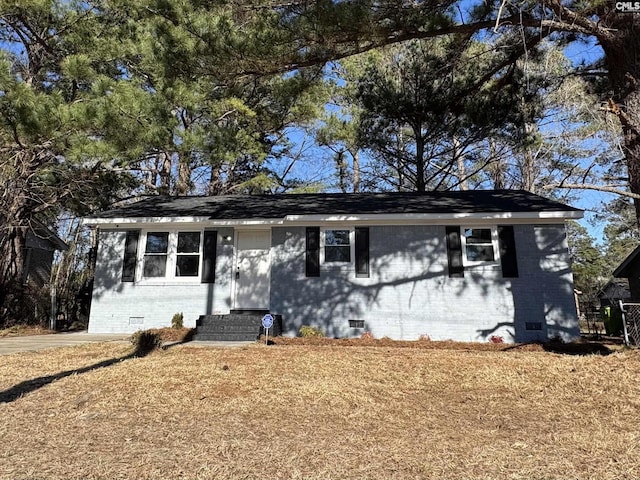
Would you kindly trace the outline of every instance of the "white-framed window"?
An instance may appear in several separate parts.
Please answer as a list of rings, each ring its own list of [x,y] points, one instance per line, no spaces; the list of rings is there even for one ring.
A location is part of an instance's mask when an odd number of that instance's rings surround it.
[[[169,232],[147,232],[146,234],[143,261],[143,278],[158,278],[165,277],[167,272],[167,268],[169,237]]]
[[[142,232],[141,267],[139,280],[177,280],[186,281],[200,278],[202,265],[202,231],[197,230],[163,231],[148,230]]]
[[[177,232],[176,266],[175,273],[175,277],[198,277],[200,269],[201,245],[201,232],[186,231],[188,232]]]
[[[354,254],[354,228],[341,227],[339,228],[323,228],[321,231],[321,263],[329,265],[340,266],[347,266],[353,264]]]
[[[468,266],[479,265],[487,265],[499,263],[499,248],[497,226],[461,226],[461,237],[463,264]]]

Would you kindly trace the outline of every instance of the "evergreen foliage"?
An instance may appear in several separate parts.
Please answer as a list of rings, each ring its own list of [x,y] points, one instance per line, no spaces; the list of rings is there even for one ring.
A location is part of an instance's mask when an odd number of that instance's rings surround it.
[[[293,149],[290,132],[313,130],[320,145],[330,150],[338,173],[336,187],[341,190],[513,187],[549,194],[563,188],[594,188],[640,199],[640,84],[638,15],[619,14],[602,2],[484,2],[258,1],[122,0],[0,0],[0,279],[0,324],[24,318],[22,308],[25,234],[36,219],[56,229],[64,224],[60,218],[79,216],[139,194],[258,193],[322,189],[324,178],[300,179],[295,170],[306,154]],[[60,262],[53,281],[69,299],[73,290],[90,288],[90,273],[74,276],[73,271],[90,268],[93,246],[75,226],[67,234],[78,242]],[[592,38],[602,46],[603,57],[575,68],[560,52],[566,44]],[[609,264],[637,239],[637,224],[626,237],[613,222],[605,232],[610,243]],[[576,231],[582,250],[577,279],[592,275],[591,240]],[[628,205],[609,207],[623,217],[629,213]],[[597,110],[605,110],[618,124],[603,120]],[[327,82],[327,61],[338,76]],[[637,222],[640,205],[628,220]],[[560,129],[548,128],[551,117]],[[329,98],[335,107],[324,108]]]
[[[600,290],[610,278],[613,269],[607,265],[601,248],[596,244],[595,240],[588,232],[586,228],[576,222],[569,222],[567,232],[569,251],[572,262],[572,269],[574,280],[574,285],[577,290],[581,292],[581,298],[584,303],[596,304],[598,295]]]

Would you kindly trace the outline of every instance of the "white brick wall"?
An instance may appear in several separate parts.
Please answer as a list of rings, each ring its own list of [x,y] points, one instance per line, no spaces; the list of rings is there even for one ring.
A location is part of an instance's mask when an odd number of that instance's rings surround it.
[[[283,315],[285,333],[295,336],[301,325],[314,325],[322,328],[328,336],[344,337],[362,333],[349,328],[348,319],[365,319],[366,329],[376,337],[386,336],[398,339],[416,339],[425,334],[435,340],[487,341],[490,336],[497,335],[508,341],[533,341],[557,335],[568,340],[578,335],[577,319],[573,297],[573,285],[563,225],[516,225],[514,229],[519,275],[516,279],[503,279],[500,267],[466,267],[464,278],[448,278],[445,226],[388,226],[370,227],[371,278],[356,278],[354,271],[330,270],[323,265],[320,278],[305,278],[305,227],[276,227],[272,229],[271,312]],[[174,312],[183,312],[186,326],[194,326],[199,315],[207,313],[227,313],[230,308],[233,246],[221,241],[222,235],[233,235],[233,229],[219,229],[216,284],[180,284],[146,285],[120,282],[125,232],[101,231],[89,332],[132,332],[136,330],[169,325]],[[526,330],[526,323],[541,322],[542,331]],[[142,324],[131,323],[131,317],[143,317]]]
[[[100,231],[98,253],[89,325],[89,333],[132,333],[138,330],[170,326],[173,315],[182,311],[184,318],[184,327],[195,327],[195,322],[200,315],[208,313],[228,313],[230,306],[230,290],[232,245],[221,241],[223,236],[233,234],[232,229],[218,229],[218,239],[215,284],[201,284],[199,278],[191,283],[177,282],[151,285],[139,283],[121,282],[122,265],[126,233],[121,231]]]
[[[573,287],[563,225],[538,227],[515,225],[519,278],[503,279],[500,267],[466,267],[464,278],[448,278],[445,230],[444,226],[370,227],[371,278],[356,278],[353,272],[346,274],[322,268],[320,278],[304,278],[304,228],[289,229],[275,228],[273,233],[274,251],[279,264],[272,266],[271,310],[283,315],[287,333],[294,336],[302,325],[318,325],[329,336],[343,337],[357,333],[348,326],[348,319],[365,319],[366,329],[378,338],[385,336],[398,339],[416,339],[425,334],[435,340],[487,341],[490,336],[497,335],[508,341],[531,341],[559,335],[568,340],[577,336],[577,320],[572,292]],[[542,322],[542,331],[526,330],[527,322]]]

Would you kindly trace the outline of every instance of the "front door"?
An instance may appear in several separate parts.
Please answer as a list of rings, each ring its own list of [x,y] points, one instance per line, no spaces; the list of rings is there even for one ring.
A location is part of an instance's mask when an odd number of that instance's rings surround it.
[[[270,297],[270,254],[271,234],[269,230],[240,230],[237,234],[235,273],[235,286],[234,309],[269,309]]]

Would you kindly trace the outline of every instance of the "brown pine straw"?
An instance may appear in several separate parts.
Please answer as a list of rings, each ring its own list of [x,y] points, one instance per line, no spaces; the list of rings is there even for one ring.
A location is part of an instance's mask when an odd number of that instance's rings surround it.
[[[619,480],[640,478],[640,351],[621,350],[609,355],[574,355],[546,352],[539,348],[521,348],[484,351],[470,348],[405,348],[388,343],[368,346],[254,344],[241,348],[200,348],[187,343],[137,358],[126,358],[133,348],[125,343],[96,344],[0,356],[0,438],[1,442],[0,479],[537,479],[580,479]],[[90,366],[120,357],[100,368]]]
[[[55,332],[49,329],[40,326],[20,325],[16,325],[6,328],[0,329],[0,337],[30,336],[37,335],[45,335],[54,334]]]

